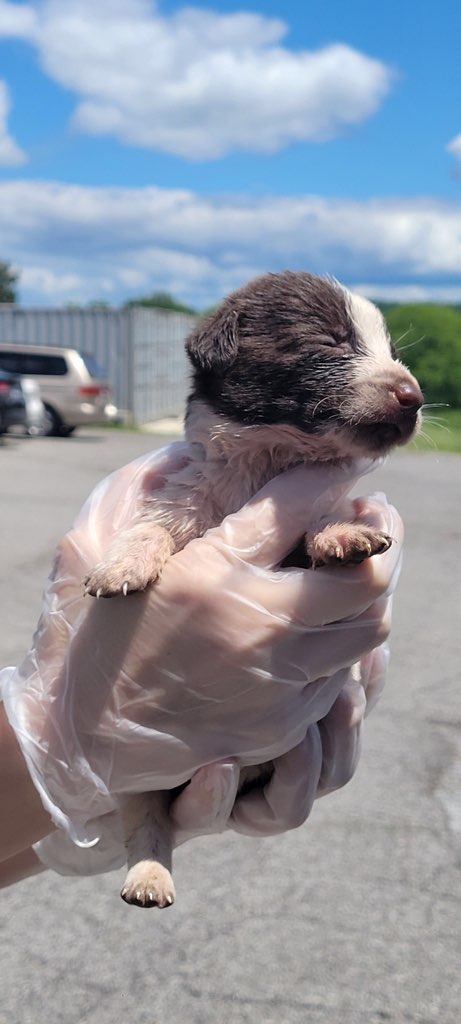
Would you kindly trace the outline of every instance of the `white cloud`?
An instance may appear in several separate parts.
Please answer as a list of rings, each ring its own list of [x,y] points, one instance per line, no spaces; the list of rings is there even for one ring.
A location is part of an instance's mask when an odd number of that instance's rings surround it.
[[[33,7],[26,4],[11,3],[6,0],[0,0],[0,36],[22,38],[28,40],[34,39],[38,24],[38,20],[36,12]]]
[[[457,160],[461,163],[461,134],[458,134],[447,146],[447,151],[453,154]]]
[[[113,283],[106,278],[94,278],[90,275],[71,273],[63,273],[45,266],[38,266],[28,265],[21,272],[21,288],[32,295],[37,295],[44,299],[52,300],[54,304],[59,305],[62,301],[83,300],[93,298],[96,291],[109,292],[113,290]],[[91,296],[86,294],[89,286],[91,287]]]
[[[21,293],[25,301],[44,301],[49,297],[59,301],[96,298],[104,291],[116,302],[141,291],[164,289],[201,308],[256,274],[288,267],[333,274],[351,285],[360,281],[370,295],[395,297],[401,288],[423,289],[420,298],[430,297],[444,288],[458,288],[461,259],[461,208],[459,204],[429,200],[378,199],[359,201],[318,198],[314,196],[252,198],[238,197],[209,197],[188,191],[155,188],[98,188],[37,181],[11,181],[0,184],[0,234],[3,256],[24,269],[42,267],[59,277],[56,288],[24,274]],[[67,275],[77,275],[68,284],[66,295]]]
[[[420,303],[431,302],[447,304],[461,304],[461,285],[445,285],[441,284],[429,285],[423,285],[412,283],[364,284],[351,284],[353,290],[366,297],[376,301],[406,303]]]
[[[345,45],[335,44],[316,51],[292,51],[282,43],[288,29],[282,21],[250,13],[216,14],[210,10],[186,7],[169,16],[162,15],[156,4],[147,0],[37,0],[35,6],[21,5],[21,17],[15,4],[0,1],[0,35],[3,11],[4,33],[27,38],[38,47],[42,66],[49,76],[79,97],[73,121],[75,128],[89,134],[114,136],[125,143],[155,149],[190,159],[218,158],[236,149],[271,154],[296,141],[327,141],[374,114],[390,89],[393,74],[385,64]]]
[[[5,82],[0,80],[0,166],[16,166],[24,164],[27,160],[26,154],[17,144],[8,132],[7,126],[7,122],[10,109],[10,100],[8,87]]]

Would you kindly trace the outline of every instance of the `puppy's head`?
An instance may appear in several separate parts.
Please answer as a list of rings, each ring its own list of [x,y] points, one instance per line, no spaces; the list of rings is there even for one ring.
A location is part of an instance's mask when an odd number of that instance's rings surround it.
[[[262,276],[230,296],[212,315],[202,322],[188,339],[187,350],[194,369],[193,398],[202,399],[214,413],[240,425],[288,425],[312,439],[312,458],[318,446],[319,457],[335,459],[355,455],[379,455],[410,440],[417,429],[423,397],[416,380],[396,357],[382,315],[372,303],[352,293],[334,281],[304,273],[287,272]]]

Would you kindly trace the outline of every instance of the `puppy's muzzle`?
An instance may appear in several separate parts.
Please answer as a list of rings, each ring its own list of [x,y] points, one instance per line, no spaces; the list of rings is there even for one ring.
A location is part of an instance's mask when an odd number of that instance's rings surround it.
[[[380,381],[379,386],[372,389],[372,394],[366,396],[363,410],[356,423],[355,432],[357,439],[371,451],[383,451],[394,446],[407,443],[415,432],[419,421],[419,413],[424,401],[423,395],[416,381],[409,375],[408,379],[397,378]]]

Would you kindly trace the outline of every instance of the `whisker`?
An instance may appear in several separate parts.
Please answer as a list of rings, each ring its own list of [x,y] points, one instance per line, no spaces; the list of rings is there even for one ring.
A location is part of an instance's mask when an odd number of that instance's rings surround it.
[[[403,339],[409,334],[412,329],[411,325],[399,338],[394,341],[394,344],[396,348]]]
[[[424,430],[420,430],[418,437],[413,440],[412,444],[415,445],[419,439],[424,440],[427,444],[435,449],[438,447],[436,441],[428,434]]]
[[[426,339],[426,335],[424,335],[412,342],[407,345],[397,349],[398,353],[405,351],[410,348],[413,347]]]
[[[320,406],[327,401],[328,401],[328,396],[326,396],[318,401],[314,408],[312,412],[312,417],[313,419],[315,415]]]
[[[443,423],[437,420],[425,418],[424,422],[437,428],[444,430],[448,434],[453,434],[453,431],[447,426]]]

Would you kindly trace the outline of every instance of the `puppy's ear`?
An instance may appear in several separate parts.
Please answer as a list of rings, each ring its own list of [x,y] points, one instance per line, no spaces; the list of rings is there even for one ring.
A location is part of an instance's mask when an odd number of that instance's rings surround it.
[[[198,327],[189,337],[186,344],[186,349],[194,368],[209,371],[219,371],[232,365],[238,353],[238,322],[239,316],[236,310],[218,311],[202,323]]]

